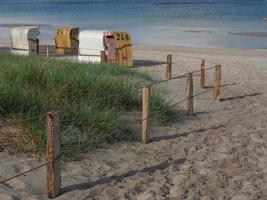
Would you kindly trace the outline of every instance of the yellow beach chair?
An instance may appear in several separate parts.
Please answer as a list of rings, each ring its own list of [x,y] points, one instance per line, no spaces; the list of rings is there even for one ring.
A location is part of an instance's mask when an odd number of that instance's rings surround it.
[[[77,27],[61,27],[57,29],[56,34],[55,41],[56,53],[60,55],[76,55],[78,54],[79,40],[78,41],[79,33],[79,28]]]

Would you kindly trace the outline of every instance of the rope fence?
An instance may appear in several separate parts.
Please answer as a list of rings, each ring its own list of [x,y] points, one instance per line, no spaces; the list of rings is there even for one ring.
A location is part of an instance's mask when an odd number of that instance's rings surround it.
[[[191,72],[175,76],[172,75],[173,62],[171,53],[167,57],[165,73],[165,79],[148,83],[138,88],[134,88],[128,92],[131,95],[135,95],[135,92],[142,91],[142,117],[135,122],[141,123],[141,141],[144,145],[150,142],[150,123],[149,121],[153,115],[158,114],[158,113],[150,114],[151,98],[151,88],[156,85],[166,82],[179,79],[185,79],[185,87],[184,94],[185,98],[175,103],[169,104],[169,108],[174,108],[183,103],[185,103],[185,113],[188,115],[194,115],[194,103],[193,99],[206,93],[213,91],[213,96],[210,97],[215,101],[219,102],[221,98],[221,94],[220,90],[222,86],[221,83],[221,64],[213,63],[217,65],[210,67],[206,67],[205,65],[207,61],[203,59],[199,59],[203,62],[200,63],[199,69]],[[47,196],[51,198],[57,197],[61,192],[61,157],[60,148],[61,144],[60,137],[60,122],[64,121],[60,119],[60,112],[51,112],[31,117],[24,120],[20,120],[0,125],[0,129],[6,127],[25,122],[25,121],[46,118],[46,135],[47,139],[46,148],[46,162],[31,169],[7,178],[3,180],[0,180],[0,184],[2,184],[43,167],[47,166]],[[214,75],[213,86],[209,88],[206,88],[206,78],[205,74],[207,70],[211,70],[214,69]],[[200,72],[200,80],[199,84],[202,90],[201,92],[194,94],[194,75]],[[94,99],[91,101],[97,101],[114,97],[121,98],[122,94],[123,93],[119,92],[118,93],[106,96],[106,97]],[[159,113],[164,113],[167,110],[160,110]],[[82,92],[89,92],[87,91],[79,91]]]
[[[40,118],[45,117],[46,114],[42,114],[40,115],[28,118],[24,120],[20,120],[12,122],[6,123],[2,125],[0,125],[0,128],[2,128],[17,124],[22,123],[26,121],[28,121],[36,119],[42,119]]]
[[[50,164],[61,157],[61,155],[59,156],[54,160],[47,162],[44,163],[35,167],[30,169],[23,172],[7,178],[1,181],[0,180],[0,184],[3,184],[9,181],[24,175],[31,172],[41,168],[48,165],[49,164]]]

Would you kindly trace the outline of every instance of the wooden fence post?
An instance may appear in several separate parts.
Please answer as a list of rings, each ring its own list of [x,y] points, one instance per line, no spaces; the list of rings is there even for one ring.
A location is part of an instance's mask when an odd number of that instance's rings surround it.
[[[205,89],[205,60],[203,60],[201,66],[201,74],[200,81],[200,85],[202,89]]]
[[[150,99],[151,85],[146,85],[143,87],[142,94],[142,134],[141,139],[143,144],[147,144],[148,143],[150,138],[149,121],[149,117],[150,103]]]
[[[101,51],[101,61],[102,63],[106,63],[107,61],[105,51]]]
[[[47,162],[51,162],[47,165],[47,194],[49,198],[53,198],[59,195],[61,191],[61,174],[60,169],[61,171],[60,154],[60,122],[59,113],[57,112],[49,112],[47,115],[47,145],[46,156]]]
[[[221,78],[221,65],[216,65],[215,68],[215,75],[214,82],[213,97],[214,101],[220,101],[220,94]]]
[[[192,116],[194,114],[193,105],[193,75],[194,74],[190,73],[189,72],[188,77],[186,81],[185,90],[185,99],[186,97],[185,106],[185,110],[186,114]]]
[[[171,80],[172,78],[172,55],[170,54],[167,55],[166,71],[165,76],[166,76],[166,80]]]
[[[46,57],[49,58],[49,45],[46,45]]]

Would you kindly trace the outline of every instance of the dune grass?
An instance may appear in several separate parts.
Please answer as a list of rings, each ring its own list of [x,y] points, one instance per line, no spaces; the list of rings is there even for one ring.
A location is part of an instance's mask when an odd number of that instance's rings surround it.
[[[131,90],[137,88],[150,81],[150,76],[129,69],[121,68],[114,65],[102,64],[80,64],[68,61],[63,61],[35,56],[30,57],[1,54],[0,59],[0,113],[3,118],[13,121],[30,118],[51,111],[60,111],[63,149],[78,149],[82,151],[86,151],[90,148],[117,141],[126,137],[129,132],[129,124],[138,122],[131,121],[131,118],[126,117],[132,110],[141,110],[141,92],[132,93]],[[45,117],[39,119],[29,120],[20,124],[33,142],[37,148],[32,151],[38,151],[43,152],[46,144],[45,129]],[[163,124],[168,123],[168,116],[173,112],[164,99],[158,94],[158,90],[152,93],[152,101],[151,112],[153,120]]]

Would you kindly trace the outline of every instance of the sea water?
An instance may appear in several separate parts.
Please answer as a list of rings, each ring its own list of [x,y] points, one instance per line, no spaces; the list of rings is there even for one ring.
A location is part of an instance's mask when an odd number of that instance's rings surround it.
[[[134,43],[162,45],[188,46],[199,47],[224,47],[247,48],[267,48],[267,37],[259,37],[257,33],[262,32],[267,33],[267,23],[260,20],[267,16],[267,0],[0,0],[0,37],[8,37],[10,26],[18,24],[37,24],[41,25],[41,39],[53,39],[55,30],[59,26],[65,26],[69,25],[81,27],[81,30],[89,29],[108,30],[118,30],[127,31],[132,34]],[[254,35],[247,36],[248,32]],[[238,33],[244,33],[242,36]]]

